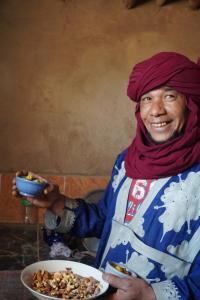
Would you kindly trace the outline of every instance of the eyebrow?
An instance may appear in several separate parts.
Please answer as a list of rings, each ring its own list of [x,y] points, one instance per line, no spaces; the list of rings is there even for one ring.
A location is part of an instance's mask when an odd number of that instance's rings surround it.
[[[177,92],[175,89],[167,86],[165,86],[162,88],[166,91],[172,91]]]
[[[165,91],[174,91],[174,92],[177,92],[177,90],[175,90],[175,89],[168,86],[161,86],[160,88],[163,88]],[[144,94],[141,97],[148,95],[152,90],[149,91]],[[159,89],[159,88],[158,88]],[[153,90],[154,90],[154,89]]]
[[[162,88],[166,91],[176,92],[177,94],[177,90],[175,90],[175,89],[168,86],[162,86],[159,88]],[[141,100],[142,99],[147,96],[149,96],[149,92],[150,94],[152,90],[151,90],[147,92],[141,96]]]

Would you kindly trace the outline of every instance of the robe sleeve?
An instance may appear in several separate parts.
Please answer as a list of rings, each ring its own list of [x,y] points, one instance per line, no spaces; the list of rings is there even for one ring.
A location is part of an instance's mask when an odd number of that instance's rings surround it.
[[[117,158],[113,168],[111,177],[109,182],[105,190],[103,197],[99,200],[97,204],[88,203],[82,199],[66,200],[65,205],[65,209],[62,218],[58,217],[49,210],[46,211],[45,216],[45,226],[49,229],[79,237],[95,237],[100,238],[106,219],[108,216],[108,209],[110,211],[115,208],[115,203],[113,203],[113,195],[114,191],[113,184],[113,180],[119,169],[124,157],[125,151],[117,157]]]

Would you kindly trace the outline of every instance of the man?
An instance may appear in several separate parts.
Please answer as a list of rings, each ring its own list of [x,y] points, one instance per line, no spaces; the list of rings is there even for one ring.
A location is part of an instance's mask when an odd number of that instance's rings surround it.
[[[102,277],[118,290],[112,295],[112,300],[173,300],[200,299],[200,149],[200,67],[184,56],[173,52],[162,52],[136,65],[131,73],[128,88],[128,97],[137,102],[136,109],[137,129],[135,138],[129,148],[119,155],[115,163],[110,180],[104,196],[97,205],[85,203],[82,199],[72,200],[61,194],[55,185],[50,184],[40,199],[28,198],[35,206],[48,208],[46,215],[45,222],[48,228],[80,237],[93,236],[100,238],[99,246],[96,259],[96,267],[105,270],[108,260],[123,264],[138,277],[122,278],[106,273]],[[18,191],[14,185],[14,195]]]

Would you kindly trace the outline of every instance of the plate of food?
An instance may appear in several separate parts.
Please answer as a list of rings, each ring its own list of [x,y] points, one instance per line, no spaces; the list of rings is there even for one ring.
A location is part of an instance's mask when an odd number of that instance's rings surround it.
[[[41,261],[37,262],[25,267],[21,273],[21,281],[26,288],[39,300],[47,300],[70,299],[94,299],[98,297],[106,292],[108,288],[108,283],[102,279],[102,272],[95,268],[85,264],[71,261],[63,260],[48,260],[46,261]]]

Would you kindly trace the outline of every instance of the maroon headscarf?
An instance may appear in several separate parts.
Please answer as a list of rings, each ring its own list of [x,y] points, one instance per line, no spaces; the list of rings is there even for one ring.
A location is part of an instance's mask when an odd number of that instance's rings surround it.
[[[127,93],[132,100],[137,102],[135,114],[137,121],[137,125],[136,136],[128,149],[125,159],[125,167],[127,176],[137,179],[153,179],[175,175],[185,170],[200,161],[200,65],[193,62],[183,55],[173,52],[161,52],[146,60],[140,63],[136,64],[130,76]],[[146,130],[140,116],[140,97],[151,90],[164,85],[173,88],[186,96],[186,104],[189,111],[184,131],[182,135],[170,141],[165,142],[161,144],[155,144],[150,141]]]

